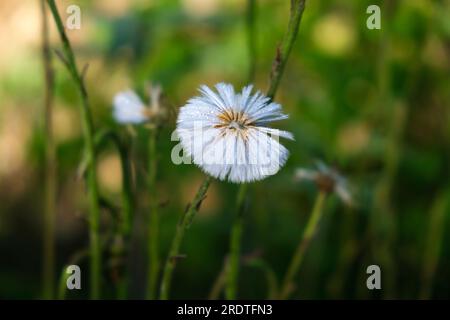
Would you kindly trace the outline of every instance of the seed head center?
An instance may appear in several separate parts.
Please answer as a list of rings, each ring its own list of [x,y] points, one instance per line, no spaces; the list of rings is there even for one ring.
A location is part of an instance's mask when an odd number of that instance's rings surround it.
[[[220,123],[215,126],[217,128],[226,128],[234,130],[242,130],[246,129],[250,124],[251,126],[251,122],[250,120],[246,114],[242,112],[237,112],[233,110],[227,110],[218,115],[218,116]]]

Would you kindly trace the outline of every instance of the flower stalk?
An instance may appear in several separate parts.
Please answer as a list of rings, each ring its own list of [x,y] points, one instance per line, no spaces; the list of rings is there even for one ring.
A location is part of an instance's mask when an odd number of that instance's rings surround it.
[[[323,214],[323,210],[326,197],[327,193],[321,189],[318,194],[315,201],[312,211],[302,238],[298,245],[294,254],[291,261],[286,274],[284,278],[280,292],[279,299],[287,299],[292,292],[294,288],[293,284],[293,280],[299,269],[301,265],[306,251],[310,243],[317,231],[319,223]]]
[[[56,167],[56,154],[55,145],[53,137],[53,125],[52,120],[53,114],[54,80],[54,71],[52,63],[49,40],[49,29],[45,5],[45,0],[41,0],[42,30],[42,55],[44,70],[45,81],[44,112],[45,140],[45,180],[44,191],[45,195],[44,214],[44,235],[43,250],[44,254],[43,263],[43,297],[46,299],[52,299],[54,295],[55,285],[55,227],[56,205],[56,186],[57,182]]]
[[[94,138],[94,142],[96,154],[100,152],[101,146],[109,140],[114,146],[120,158],[122,178],[121,202],[120,215],[117,220],[117,224],[115,234],[114,243],[112,247],[112,253],[119,263],[124,260],[127,253],[126,243],[128,243],[131,231],[131,221],[133,213],[133,194],[131,176],[131,166],[128,147],[114,131],[108,129],[98,130]],[[122,272],[122,274],[118,274],[117,295],[118,299],[125,299],[127,294],[127,285],[126,272]]]
[[[241,243],[245,205],[245,201],[247,193],[248,185],[245,183],[240,186],[238,193],[237,198],[236,208],[237,206],[236,216],[234,219],[231,232],[230,243],[230,252],[228,261],[227,276],[227,280],[225,294],[227,300],[232,300],[236,299],[237,293],[237,288],[239,268],[240,261]]]
[[[157,159],[156,146],[157,128],[154,128],[149,131],[149,138],[148,155],[149,167],[148,186],[150,194],[150,209],[148,227],[148,235],[149,239],[148,246],[148,262],[149,266],[148,275],[147,298],[150,299],[156,299],[157,295],[157,283],[160,264],[159,253],[159,220],[158,207],[156,193],[156,181]]]
[[[444,190],[438,193],[431,208],[429,216],[430,216],[426,245],[425,247],[422,271],[422,278],[420,296],[419,298],[424,300],[432,297],[433,280],[438,266],[443,244],[444,230],[446,223],[446,214],[450,205],[450,192],[444,189]]]
[[[266,95],[273,100],[277,91],[282,75],[290,53],[297,36],[301,20],[305,6],[305,0],[291,0],[290,19],[289,18],[288,28],[281,45],[277,49],[277,53],[272,66],[272,71],[270,77],[269,88]],[[242,184],[238,192],[237,207],[237,213],[233,223],[230,240],[230,256],[228,260],[226,294],[226,299],[231,300],[236,299],[238,277],[240,246],[243,224],[243,206],[246,195],[248,189],[246,184]],[[255,71],[255,53],[254,18],[255,5],[254,1],[249,0],[248,5],[247,27],[248,33],[250,63],[249,74],[250,80],[253,76]]]
[[[160,291],[160,299],[165,300],[169,299],[169,293],[172,276],[177,260],[179,257],[179,249],[185,232],[189,227],[206,195],[208,189],[212,178],[207,176],[199,188],[192,202],[183,214],[178,224],[164,268]]]
[[[92,300],[100,298],[101,288],[100,284],[101,280],[100,274],[101,270],[101,251],[99,230],[100,226],[100,214],[98,196],[98,189],[96,177],[96,161],[94,143],[94,131],[88,96],[84,81],[83,75],[78,70],[74,54],[69,40],[65,32],[64,26],[54,0],[47,0],[50,9],[58,30],[63,46],[63,55],[61,57],[73,80],[79,91],[81,102],[81,118],[88,165],[87,177],[89,208],[90,212],[89,219],[90,253],[90,292]]]
[[[257,65],[256,56],[256,27],[255,23],[256,9],[256,0],[247,0],[247,10],[246,25],[248,49],[249,64],[248,73],[248,83],[253,82],[256,70],[256,63]]]
[[[127,146],[120,141],[119,137],[113,135],[112,137],[116,145],[119,155],[121,163],[122,179],[121,204],[122,204],[121,211],[121,215],[119,221],[118,234],[121,239],[118,254],[119,258],[125,260],[128,253],[127,243],[130,238],[131,228],[131,222],[133,214],[133,197],[131,176],[131,165]],[[118,299],[125,299],[127,296],[128,276],[127,278],[126,268],[118,282]],[[126,265],[125,261],[122,262]]]
[[[275,96],[289,56],[296,39],[298,33],[299,27],[303,13],[305,8],[305,4],[306,0],[291,0],[290,18],[289,19],[287,31],[281,44],[277,49],[276,57],[273,62],[270,78],[269,88],[267,92],[267,96],[273,99]]]

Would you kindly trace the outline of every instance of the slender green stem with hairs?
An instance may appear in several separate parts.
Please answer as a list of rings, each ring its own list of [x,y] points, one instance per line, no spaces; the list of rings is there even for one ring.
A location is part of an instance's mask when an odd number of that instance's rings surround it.
[[[42,54],[45,78],[44,116],[45,136],[45,183],[44,187],[45,199],[44,215],[43,270],[43,297],[46,299],[52,299],[54,295],[55,285],[55,227],[56,205],[56,186],[57,182],[56,165],[56,153],[53,135],[53,124],[52,120],[53,108],[54,86],[54,71],[52,63],[49,40],[49,30],[48,21],[46,13],[45,0],[41,0],[42,30]]]
[[[326,195],[325,191],[319,191],[311,214],[307,224],[302,238],[298,245],[296,250],[293,256],[283,281],[281,289],[279,299],[287,299],[294,289],[293,280],[299,269],[303,260],[306,251],[310,243],[317,231],[318,225],[321,219],[323,212]]]
[[[305,8],[305,4],[306,0],[291,0],[290,19],[289,17],[288,27],[287,31],[281,44],[277,49],[276,57],[273,62],[271,75],[270,78],[269,88],[267,92],[267,96],[273,99],[276,93],[287,62],[288,58],[297,36],[302,16]]]
[[[148,275],[147,298],[152,299],[157,299],[157,284],[160,265],[159,252],[159,221],[158,206],[156,192],[156,178],[157,162],[156,141],[157,133],[156,128],[149,131],[149,144],[148,155],[149,167],[148,186],[150,194],[149,196],[150,200],[150,208],[148,226]]]
[[[183,214],[177,226],[174,238],[173,238],[169,254],[164,267],[162,280],[160,290],[160,299],[165,300],[169,299],[169,293],[173,270],[179,257],[179,249],[185,232],[192,222],[201,204],[205,197],[212,178],[207,176],[199,188],[193,200]]]
[[[299,27],[305,6],[305,0],[291,0],[290,18],[287,31],[281,44],[277,51],[272,67],[272,72],[270,78],[269,88],[267,92],[267,96],[273,99],[277,91],[289,55],[297,36]],[[247,191],[247,184],[242,184],[239,189],[237,201],[237,213],[232,226],[230,241],[230,251],[227,270],[226,297],[229,301],[237,298],[237,288],[239,265],[240,246],[243,224],[243,220],[244,210],[243,206]],[[254,59],[255,37],[251,35],[254,31],[252,26],[254,23],[254,9],[255,5],[253,1],[249,1],[248,25],[250,55]],[[249,74],[253,76],[254,71],[251,63]]]
[[[63,55],[62,59],[79,91],[81,102],[81,118],[88,165],[87,180],[90,215],[89,216],[90,254],[90,291],[92,300],[100,298],[101,282],[101,251],[99,229],[99,222],[100,214],[98,198],[98,189],[96,177],[96,162],[94,146],[94,131],[93,124],[88,97],[82,74],[78,70],[74,54],[69,40],[65,32],[64,25],[59,14],[54,0],[46,0],[49,6],[58,30],[63,46]]]

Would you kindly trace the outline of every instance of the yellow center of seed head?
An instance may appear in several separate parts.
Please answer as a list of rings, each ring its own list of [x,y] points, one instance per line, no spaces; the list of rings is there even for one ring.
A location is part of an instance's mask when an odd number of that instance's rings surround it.
[[[233,110],[226,110],[218,115],[219,123],[213,127],[222,129],[221,133],[224,137],[227,133],[232,133],[240,135],[246,141],[248,133],[247,130],[253,125],[253,121],[243,112],[237,112]]]

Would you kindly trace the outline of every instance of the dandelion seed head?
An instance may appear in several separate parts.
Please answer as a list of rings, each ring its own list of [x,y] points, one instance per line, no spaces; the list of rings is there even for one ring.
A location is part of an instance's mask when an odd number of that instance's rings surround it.
[[[270,122],[287,118],[288,116],[282,113],[281,106],[259,92],[252,94],[252,86],[244,87],[241,93],[236,93],[232,85],[220,83],[215,86],[216,92],[205,86],[201,86],[199,90],[201,95],[191,99],[180,110],[177,122],[177,132],[184,150],[203,171],[218,179],[238,183],[260,180],[279,171],[288,158],[288,150],[278,142],[279,137],[294,139],[291,133],[271,128],[267,126]]]
[[[328,166],[324,163],[322,161],[318,161],[316,164],[317,169],[313,170],[302,168],[300,168],[295,171],[294,178],[298,181],[311,181],[315,183],[318,189],[326,193],[330,193],[334,192],[346,205],[350,206],[354,205],[353,197],[348,186],[346,178],[339,173],[336,169]]]
[[[120,92],[114,97],[113,106],[113,115],[115,119],[118,123],[125,124],[140,124],[145,122],[149,120],[150,116],[148,109],[144,104],[140,98],[135,92],[131,90]]]

